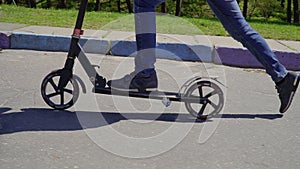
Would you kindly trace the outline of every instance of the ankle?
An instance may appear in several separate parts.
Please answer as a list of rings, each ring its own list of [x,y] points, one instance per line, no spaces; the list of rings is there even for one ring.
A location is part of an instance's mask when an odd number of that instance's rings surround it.
[[[287,75],[280,80],[281,81],[275,82],[276,86],[279,86],[284,83],[285,80],[288,74]]]
[[[151,75],[156,72],[154,68],[149,68],[147,69],[146,69],[139,71],[136,70],[136,72],[135,70],[136,74],[148,76]]]

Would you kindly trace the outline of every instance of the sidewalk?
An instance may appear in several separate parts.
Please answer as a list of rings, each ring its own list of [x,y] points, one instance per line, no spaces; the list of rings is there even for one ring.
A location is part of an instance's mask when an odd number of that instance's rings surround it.
[[[261,64],[239,43],[234,40],[230,37],[210,36],[199,35],[195,36],[183,35],[158,34],[157,37],[157,56],[161,58],[176,59],[195,61],[213,62],[214,63],[240,67],[261,68]],[[51,51],[68,51],[73,28],[64,28],[40,26],[29,26],[22,24],[0,23],[0,32],[5,33],[10,35],[10,48],[15,49],[25,49]],[[122,56],[127,56],[134,55],[136,50],[135,43],[135,36],[134,32],[107,31],[99,30],[85,30],[83,37],[82,35],[81,44],[85,52],[92,53],[108,54]],[[268,43],[279,59],[289,70],[300,70],[300,41],[288,41],[267,39]]]

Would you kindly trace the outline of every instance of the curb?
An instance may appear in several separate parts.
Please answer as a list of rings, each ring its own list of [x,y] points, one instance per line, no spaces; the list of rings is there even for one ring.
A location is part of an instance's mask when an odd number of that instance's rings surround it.
[[[41,34],[19,33],[14,33],[11,35],[10,44],[10,48],[13,49],[28,49],[32,50],[51,51],[57,51],[66,52],[68,51],[70,46],[71,38],[70,36],[66,36],[48,35]],[[104,40],[89,38],[81,38],[80,43],[80,45],[84,46],[84,51],[90,53],[96,53],[105,54],[109,51],[109,47],[110,45],[108,41],[109,40]]]
[[[0,49],[3,49],[1,48],[5,49],[10,48],[10,40],[8,35],[0,32]]]
[[[178,43],[164,43],[158,42],[157,45],[156,50],[156,54],[157,58],[171,59],[189,61],[213,62],[212,57],[213,48],[211,46],[199,45],[182,44]],[[121,56],[132,56],[136,55],[136,42],[134,41],[120,41],[114,40],[116,41],[112,41],[111,53],[112,55]]]
[[[190,61],[200,61],[231,66],[247,68],[263,68],[261,64],[256,59],[249,51],[243,48],[234,48],[218,46],[214,47],[207,45],[201,45],[174,43],[158,42],[157,47],[156,54],[158,58],[172,59]],[[69,49],[71,38],[70,36],[49,35],[14,32],[10,38],[10,49],[25,49],[47,51],[56,51],[67,52]],[[136,53],[136,46],[135,41],[123,40],[114,40],[104,39],[88,38],[82,37],[80,41],[81,46],[83,46],[83,50],[88,53],[107,54],[119,56],[134,56]],[[285,51],[274,51],[280,61],[284,65],[290,70],[300,70],[300,53]]]
[[[261,63],[257,61],[257,60],[248,50],[240,48],[219,47],[216,47],[216,50],[217,56],[215,57],[213,62],[217,64],[221,64],[225,65],[238,67],[253,68],[264,68]],[[300,53],[284,51],[274,51],[275,55],[277,56],[279,61],[288,69],[290,70],[299,71],[300,69]]]
[[[11,49],[26,49],[46,51],[56,51],[67,52],[69,49],[71,37],[67,36],[49,35],[42,34],[20,33],[16,32],[11,35]],[[195,61],[212,62],[212,47],[203,45],[194,45],[175,43],[158,43],[156,51],[158,58],[162,58],[182,60]],[[106,39],[86,38],[82,37],[80,40],[80,44],[85,52],[89,53],[108,54],[108,53],[114,56],[134,56],[136,53],[136,45],[135,41],[123,40],[110,40]]]

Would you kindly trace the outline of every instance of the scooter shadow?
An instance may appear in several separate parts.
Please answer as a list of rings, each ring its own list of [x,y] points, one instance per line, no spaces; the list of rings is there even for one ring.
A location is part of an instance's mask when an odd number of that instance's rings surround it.
[[[78,112],[81,113],[85,113],[87,118],[90,114],[92,118],[96,114],[102,116],[102,122],[94,123],[84,127],[82,126],[78,117],[78,114],[72,111],[64,110],[57,110],[41,108],[29,108],[21,109],[21,111],[15,112],[6,112],[12,110],[9,108],[0,108],[0,134],[7,134],[26,131],[64,131],[83,130],[83,128],[94,128],[101,127],[105,125],[109,125],[124,120],[145,120],[158,121],[180,123],[200,123],[213,122],[214,118],[210,119],[206,120],[195,120],[195,118],[188,114],[172,113],[164,113],[159,115],[156,113],[124,113],[124,114],[109,112]],[[223,114],[215,118],[243,118],[248,119],[259,118],[272,120],[283,117],[279,114]]]

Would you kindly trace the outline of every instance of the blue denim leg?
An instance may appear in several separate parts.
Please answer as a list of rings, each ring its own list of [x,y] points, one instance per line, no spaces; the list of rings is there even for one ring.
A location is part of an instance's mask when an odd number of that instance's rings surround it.
[[[165,1],[163,0],[134,0],[135,22],[136,41],[137,43],[137,55],[135,58],[135,70],[137,71],[141,71],[145,69],[152,68],[154,68],[154,65],[156,61],[155,51],[156,43],[156,20],[155,7]]]
[[[211,8],[214,12],[229,34],[236,40],[242,43],[244,47],[246,47],[258,60],[265,68],[267,73],[271,76],[274,82],[278,82],[283,79],[287,73],[286,69],[278,60],[277,56],[272,52],[270,48],[266,42],[261,36],[261,35],[251,28],[251,27],[246,21],[241,12],[236,0],[207,0],[207,1]]]

